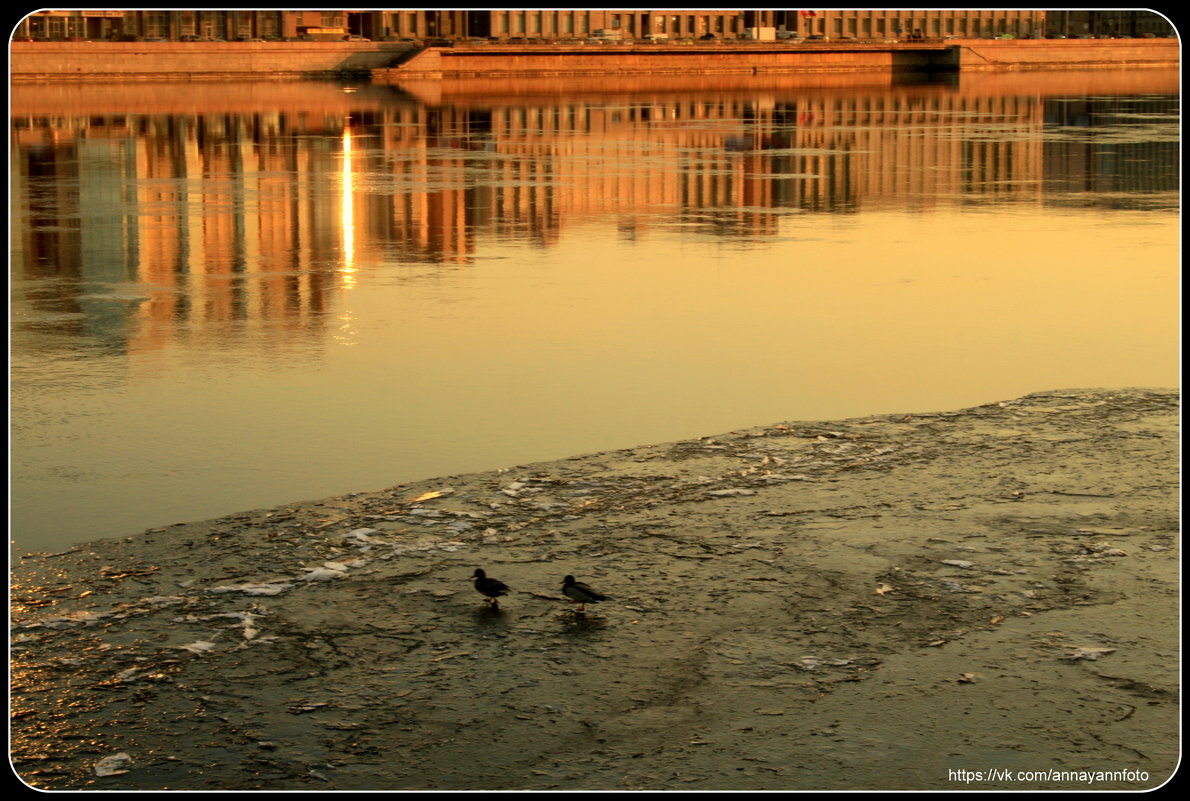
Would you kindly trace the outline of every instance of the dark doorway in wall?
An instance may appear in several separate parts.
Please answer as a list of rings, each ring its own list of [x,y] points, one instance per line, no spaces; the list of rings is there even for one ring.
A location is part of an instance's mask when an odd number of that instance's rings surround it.
[[[373,28],[371,16],[371,12],[351,12],[349,11],[345,13],[346,19],[346,29],[349,35],[362,36],[366,38],[378,38],[377,33]]]
[[[486,10],[474,10],[468,12],[467,29],[468,37],[487,38],[492,35],[491,28],[491,12]]]

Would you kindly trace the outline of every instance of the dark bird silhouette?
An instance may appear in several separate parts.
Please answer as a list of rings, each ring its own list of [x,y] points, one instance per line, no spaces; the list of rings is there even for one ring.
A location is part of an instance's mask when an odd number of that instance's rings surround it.
[[[494,609],[499,606],[498,597],[505,595],[509,592],[510,588],[502,582],[496,579],[487,577],[483,569],[476,569],[473,575],[475,589],[480,593],[485,596]]]
[[[573,575],[567,575],[563,581],[562,592],[575,603],[580,603],[580,608],[575,611],[579,614],[585,613],[585,604],[590,603],[595,603],[610,599],[610,596],[601,593],[585,583],[577,582]]]

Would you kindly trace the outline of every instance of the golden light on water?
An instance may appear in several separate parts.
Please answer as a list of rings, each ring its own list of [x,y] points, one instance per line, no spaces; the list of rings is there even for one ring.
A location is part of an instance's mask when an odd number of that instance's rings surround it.
[[[353,289],[356,285],[358,269],[355,264],[355,234],[353,149],[352,132],[348,121],[343,130],[340,208],[340,221],[342,241],[341,262],[337,268],[342,288],[346,290]],[[343,323],[331,334],[337,344],[351,346],[357,344],[357,336],[358,332],[353,323],[353,316],[350,308],[345,308],[343,313],[337,318]]]
[[[352,133],[349,125],[345,125],[343,133],[340,210],[340,217],[342,236],[342,261],[339,271],[344,288],[352,288],[355,284],[355,277],[354,250],[355,246],[354,235],[354,183]]]
[[[961,408],[1050,388],[1178,384],[1177,74],[1138,69],[1125,74],[971,75],[960,87],[773,78],[771,85],[642,81],[606,90],[600,83],[465,81],[440,98],[403,98],[318,84],[224,96],[196,88],[196,108],[121,88],[115,98],[61,87],[24,94],[21,107],[34,122],[13,126],[13,360],[13,521],[17,544],[60,549],[75,541],[390,483],[695,436],[770,421]],[[109,108],[124,109],[135,125],[112,127]],[[210,129],[203,114],[225,113],[234,124]]]

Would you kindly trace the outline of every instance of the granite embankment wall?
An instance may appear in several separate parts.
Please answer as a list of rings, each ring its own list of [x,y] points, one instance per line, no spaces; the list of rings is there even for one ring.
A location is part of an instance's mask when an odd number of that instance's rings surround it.
[[[603,46],[563,45],[483,46],[467,48],[428,48],[398,67],[377,71],[373,77],[381,81],[396,81],[414,78],[451,78],[517,76],[647,75],[686,75],[890,71],[894,70],[953,69],[953,50],[942,45],[878,44],[754,44],[670,45],[615,45]]]
[[[793,73],[1049,69],[1069,69],[1173,66],[1179,64],[1180,44],[1172,40],[950,40],[939,42],[863,43],[728,43],[688,45],[582,46],[546,45],[428,48],[397,67],[375,71],[373,78],[383,83],[444,78],[453,79],[508,76],[523,77],[662,74],[683,75]]]
[[[164,78],[188,80],[251,78],[256,79],[295,79],[343,74],[370,74],[372,70],[396,64],[417,46],[413,43],[383,42],[14,42],[10,44],[10,77],[13,82],[39,82],[63,80],[160,80]]]
[[[10,44],[10,76],[13,83],[94,80],[296,79],[350,74],[370,75],[381,82],[422,79],[515,76],[813,73],[936,70],[988,71],[1176,66],[1181,59],[1178,40],[954,40],[938,43],[702,43],[694,45],[522,45],[492,44],[418,50],[413,42],[256,42],[234,43],[172,42],[119,43],[105,42],[15,42]]]
[[[1136,67],[1168,67],[1180,64],[1180,41],[1175,39],[1145,39],[1089,40],[1072,39],[1068,40],[962,40],[957,44],[958,66],[963,71],[985,70],[1076,69]]]

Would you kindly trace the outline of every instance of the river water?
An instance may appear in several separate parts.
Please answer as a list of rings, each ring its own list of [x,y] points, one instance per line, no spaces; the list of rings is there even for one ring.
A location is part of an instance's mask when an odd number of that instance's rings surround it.
[[[780,421],[952,409],[1065,387],[1177,386],[1179,373],[1179,90],[1176,72],[1143,71],[971,76],[940,82],[849,76],[700,79],[472,81],[387,87],[330,83],[13,87],[10,143],[10,523],[15,550],[58,550],[82,541],[290,502]]]

